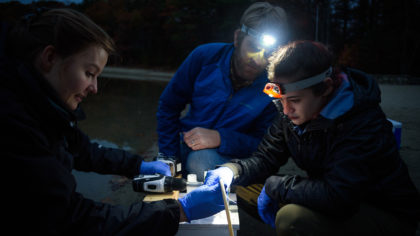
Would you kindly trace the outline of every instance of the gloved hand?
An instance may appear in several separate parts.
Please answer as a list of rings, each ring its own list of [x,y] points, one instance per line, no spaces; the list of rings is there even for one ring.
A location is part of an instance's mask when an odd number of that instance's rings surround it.
[[[188,221],[204,218],[213,215],[218,212],[224,209],[224,204],[221,189],[219,184],[210,186],[206,185],[202,185],[178,200],[182,206]]]
[[[276,214],[279,209],[279,203],[272,199],[267,195],[265,190],[265,186],[264,186],[259,196],[257,201],[258,207],[258,212],[261,218],[265,223],[270,225],[271,227],[275,228],[275,222]]]
[[[165,163],[160,161],[156,161],[148,162],[143,161],[140,167],[140,174],[146,175],[147,174],[155,174],[157,173],[162,174],[166,176],[171,176],[171,174],[170,167]]]
[[[230,168],[226,167],[219,167],[219,168],[212,170],[208,171],[205,179],[204,184],[210,186],[216,185],[219,186],[219,178],[222,179],[223,182],[225,186],[227,192],[233,180],[233,172]]]

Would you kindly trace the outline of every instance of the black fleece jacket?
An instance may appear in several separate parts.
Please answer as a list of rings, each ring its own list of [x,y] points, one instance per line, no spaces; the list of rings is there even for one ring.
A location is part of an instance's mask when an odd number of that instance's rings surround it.
[[[290,120],[281,112],[277,119],[273,123],[254,154],[248,159],[235,160],[225,165],[231,168],[235,174],[237,183],[244,185],[256,182],[265,183],[267,193],[270,197],[283,203],[290,203],[299,204],[331,216],[344,218],[349,217],[357,211],[360,203],[364,202],[385,210],[397,216],[404,221],[416,225],[420,214],[420,199],[419,194],[409,176],[406,165],[400,157],[392,131],[392,126],[379,106],[380,100],[380,91],[376,82],[364,73],[356,70],[348,69],[347,73],[354,95],[354,105],[349,111],[333,120],[327,119],[320,116],[306,125],[306,132],[301,135],[297,134]],[[279,168],[287,162],[289,157],[302,169],[307,172],[308,177],[278,174]]]
[[[3,211],[5,231],[13,234],[26,233],[38,235],[173,235],[177,232],[179,223],[179,207],[175,200],[165,200],[152,203],[139,202],[128,207],[117,206],[91,201],[75,191],[76,182],[71,170],[92,171],[104,174],[116,174],[131,177],[137,174],[142,161],[141,157],[118,149],[104,148],[90,142],[88,137],[76,127],[79,111],[74,112],[66,110],[56,94],[43,77],[32,68],[15,62],[0,53],[0,121],[1,139],[0,154],[4,169],[2,173],[3,199],[6,206]]]

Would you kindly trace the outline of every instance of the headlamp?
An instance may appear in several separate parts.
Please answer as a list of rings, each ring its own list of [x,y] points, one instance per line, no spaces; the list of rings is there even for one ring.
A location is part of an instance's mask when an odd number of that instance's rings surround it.
[[[330,66],[327,70],[319,74],[293,83],[283,84],[272,82],[267,83],[263,91],[265,93],[271,97],[277,98],[281,98],[282,96],[288,92],[291,92],[300,90],[304,89],[321,82],[327,77],[331,76],[332,72],[332,68]]]
[[[275,46],[277,40],[274,36],[267,34],[263,34],[251,28],[246,26],[247,25],[242,24],[241,31],[257,39],[261,46],[262,46],[265,48],[271,48]]]

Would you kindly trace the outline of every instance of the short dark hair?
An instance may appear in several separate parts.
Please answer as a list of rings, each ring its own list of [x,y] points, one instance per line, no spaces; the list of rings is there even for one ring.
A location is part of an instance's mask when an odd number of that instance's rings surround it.
[[[284,46],[277,49],[269,59],[269,64],[267,69],[269,81],[272,81],[279,77],[287,78],[290,82],[294,82],[322,73],[332,66],[333,56],[329,49],[323,43],[306,40],[302,40],[300,41],[294,41]],[[327,88],[325,83],[321,82],[310,87],[315,95],[320,96]],[[331,78],[335,81],[336,76],[333,71]]]
[[[53,45],[61,57],[67,57],[83,50],[92,45],[97,45],[101,47],[110,54],[115,51],[114,43],[110,36],[100,27],[85,15],[75,10],[68,8],[60,8],[47,10],[24,16],[12,29],[8,36],[7,43],[8,46],[7,53],[16,58],[25,62],[32,63],[42,49],[49,45]]]

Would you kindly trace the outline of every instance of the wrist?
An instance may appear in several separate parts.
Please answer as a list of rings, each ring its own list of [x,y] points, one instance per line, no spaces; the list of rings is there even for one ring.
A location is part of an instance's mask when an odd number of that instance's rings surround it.
[[[221,143],[221,136],[219,131],[217,130],[213,130],[215,131],[216,141],[216,147],[220,147]]]
[[[187,222],[188,220],[185,213],[183,208],[179,201],[177,201],[179,208],[180,215],[179,222]]]
[[[233,178],[235,179],[241,175],[242,173],[242,169],[240,165],[236,163],[228,162],[229,163],[225,163],[219,166],[220,167],[227,167],[233,174]]]

